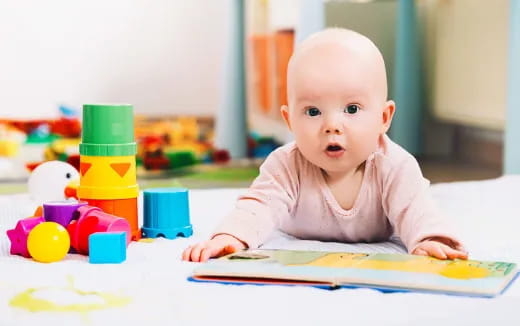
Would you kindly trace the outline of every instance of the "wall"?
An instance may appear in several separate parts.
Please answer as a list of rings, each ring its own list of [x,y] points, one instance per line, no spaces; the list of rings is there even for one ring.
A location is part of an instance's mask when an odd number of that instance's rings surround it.
[[[435,42],[434,56],[433,91],[432,105],[435,116],[442,120],[470,126],[499,130],[503,130],[504,126],[506,102],[509,23],[509,0],[442,0],[436,2]]]
[[[505,116],[507,61],[508,16],[509,0],[498,0],[491,3],[485,0],[422,0],[416,2],[422,38],[423,68],[425,86],[424,103],[427,112],[424,135],[425,145],[425,155],[430,156],[450,156],[463,161],[477,162],[498,168],[502,163],[502,138]]]
[[[78,107],[87,102],[123,102],[133,104],[137,113],[162,114],[213,114],[219,102],[223,70],[223,59],[228,39],[227,30],[231,1],[209,1],[201,0],[179,1],[159,0],[153,1],[103,0],[79,1],[56,0],[34,1],[0,1],[0,117],[35,118],[56,116],[58,103]]]

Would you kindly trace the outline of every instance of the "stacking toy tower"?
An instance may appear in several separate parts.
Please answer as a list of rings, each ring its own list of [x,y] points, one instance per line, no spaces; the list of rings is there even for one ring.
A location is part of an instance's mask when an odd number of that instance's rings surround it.
[[[133,240],[137,240],[141,237],[138,225],[137,200],[139,191],[136,179],[136,145],[134,137],[133,109],[131,105],[94,105],[88,104],[83,106],[83,122],[82,141],[80,145],[80,185],[77,192],[78,198],[92,206],[98,207],[107,213],[125,218],[129,222]]]

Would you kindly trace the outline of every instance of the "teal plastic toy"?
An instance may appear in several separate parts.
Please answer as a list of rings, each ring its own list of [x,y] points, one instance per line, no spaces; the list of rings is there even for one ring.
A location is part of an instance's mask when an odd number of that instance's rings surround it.
[[[126,259],[126,250],[127,236],[126,232],[97,232],[89,235],[89,263],[96,264],[116,264],[124,262]]]
[[[188,190],[184,188],[155,188],[153,189],[148,189],[144,191],[144,224],[142,228],[143,237],[151,238],[164,237],[170,239],[174,239],[179,236],[187,237],[191,236],[193,232],[190,220]]]

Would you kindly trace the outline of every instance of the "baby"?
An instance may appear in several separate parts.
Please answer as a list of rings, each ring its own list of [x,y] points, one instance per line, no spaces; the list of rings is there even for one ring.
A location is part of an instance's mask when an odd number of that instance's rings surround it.
[[[281,108],[283,118],[295,137],[295,141],[279,148],[270,154],[260,168],[260,173],[247,192],[238,199],[236,207],[223,221],[209,240],[189,247],[183,252],[182,259],[190,261],[202,261],[247,248],[256,248],[263,243],[273,230],[277,229],[301,239],[344,242],[372,242],[388,240],[395,232],[405,245],[409,253],[445,259],[467,259],[467,254],[448,222],[437,210],[429,192],[429,182],[424,178],[414,157],[389,139],[386,133],[390,126],[395,109],[395,103],[387,99],[387,82],[383,57],[375,45],[367,38],[353,31],[335,28],[322,31],[311,36],[298,47],[290,60],[288,68],[288,105]]]

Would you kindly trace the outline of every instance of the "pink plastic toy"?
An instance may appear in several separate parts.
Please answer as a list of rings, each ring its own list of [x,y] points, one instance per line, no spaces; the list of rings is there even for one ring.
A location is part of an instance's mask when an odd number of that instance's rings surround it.
[[[27,239],[30,232],[35,226],[46,221],[43,217],[32,217],[19,220],[15,228],[7,231],[7,235],[11,243],[10,253],[13,255],[20,255],[29,258],[31,257],[28,251],[27,244]]]
[[[128,246],[131,240],[131,232],[130,225],[126,219],[103,212],[100,208],[86,205],[78,208],[79,215],[79,219],[68,225],[67,229],[70,235],[71,240],[71,244],[78,253],[85,254],[89,254],[89,237],[92,233],[99,232],[126,232],[126,245]]]

